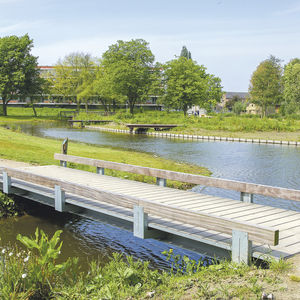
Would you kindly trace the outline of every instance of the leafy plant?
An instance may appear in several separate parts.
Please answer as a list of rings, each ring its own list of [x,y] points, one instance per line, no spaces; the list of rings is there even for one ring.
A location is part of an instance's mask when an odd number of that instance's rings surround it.
[[[18,234],[17,239],[30,250],[33,252],[33,256],[28,256],[28,261],[30,258],[30,262],[28,265],[28,279],[34,288],[34,294],[41,299],[47,298],[51,291],[52,285],[56,283],[59,277],[66,277],[66,271],[77,264],[77,259],[73,258],[59,264],[56,262],[61,252],[62,242],[60,242],[60,236],[62,232],[61,230],[56,231],[51,239],[44,233],[44,231],[37,228],[35,232],[35,238],[32,238]]]
[[[183,274],[185,273],[190,275],[194,273],[199,271],[203,265],[203,261],[199,260],[198,262],[186,256],[176,255],[174,254],[173,249],[169,249],[169,251],[163,251],[162,254],[166,256],[166,260],[171,262],[171,270],[170,270],[172,274],[175,273]]]
[[[0,218],[2,217],[6,217],[17,216],[20,212],[20,211],[16,204],[14,200],[7,196],[7,195],[0,192]]]

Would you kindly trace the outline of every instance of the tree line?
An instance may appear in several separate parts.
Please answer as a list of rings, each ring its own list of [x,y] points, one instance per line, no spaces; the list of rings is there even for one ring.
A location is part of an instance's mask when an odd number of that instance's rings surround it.
[[[222,95],[221,79],[207,72],[205,67],[192,60],[191,54],[184,45],[180,56],[164,64],[155,62],[155,58],[146,41],[142,39],[135,39],[128,41],[119,40],[105,51],[100,59],[85,53],[72,53],[59,60],[54,67],[54,73],[42,74],[38,67],[37,58],[31,54],[33,42],[27,34],[21,37],[11,36],[0,38],[0,95],[2,99],[3,114],[7,116],[7,104],[12,100],[30,98],[32,106],[38,97],[45,94],[62,96],[61,102],[68,98],[78,104],[78,109],[81,103],[100,102],[106,110],[117,103],[126,103],[133,115],[136,102],[145,102],[151,95],[158,97],[159,103],[164,104],[167,109],[181,110],[186,114],[189,107],[193,105],[198,105],[209,110],[213,108],[217,102],[220,102]]]
[[[223,94],[220,78],[208,73],[206,68],[192,59],[191,52],[183,45],[180,55],[164,64],[156,62],[148,43],[142,39],[135,39],[128,41],[119,40],[105,51],[99,59],[85,53],[70,53],[56,63],[53,73],[42,74],[38,66],[38,58],[30,54],[34,43],[27,34],[21,37],[11,36],[0,38],[0,94],[3,114],[7,116],[7,104],[13,99],[30,99],[30,103],[34,110],[34,102],[46,95],[59,95],[62,101],[68,99],[78,104],[78,110],[81,103],[100,102],[106,111],[118,103],[127,104],[132,115],[137,102],[142,103],[148,100],[150,95],[159,98],[158,102],[164,105],[166,109],[182,110],[186,115],[188,109],[194,105],[204,108],[209,112],[220,102]],[[299,112],[300,96],[300,58],[293,59],[282,68],[280,60],[272,55],[269,58],[261,62],[253,73],[250,82],[248,100],[261,108],[262,116],[266,116],[268,107],[278,105],[283,115]],[[244,108],[240,103],[229,103],[239,112]]]

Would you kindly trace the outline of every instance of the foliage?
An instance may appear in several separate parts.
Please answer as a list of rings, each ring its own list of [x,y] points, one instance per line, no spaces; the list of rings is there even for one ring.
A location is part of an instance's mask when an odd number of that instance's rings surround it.
[[[236,102],[235,102],[232,108],[233,112],[237,115],[239,115],[244,111],[246,110],[246,104],[240,101]]]
[[[275,105],[280,103],[282,95],[282,69],[280,64],[280,60],[272,56],[269,58],[260,63],[256,70],[252,75],[249,90],[252,102],[258,105],[262,108],[262,116],[266,116],[267,112],[267,108],[272,105]]]
[[[7,195],[0,192],[0,218],[4,217],[8,217],[15,216],[19,215],[20,211],[16,204],[14,200],[7,196]]]
[[[37,228],[35,234],[35,238],[31,238],[18,234],[17,238],[22,244],[26,246],[26,251],[20,251],[17,247],[11,248],[6,248],[2,249],[2,260],[0,263],[0,294],[2,299],[49,299],[52,290],[59,281],[64,281],[70,283],[73,279],[77,263],[77,259],[73,258],[59,264],[56,262],[59,257],[62,244],[60,241],[60,235],[62,231],[56,231],[51,239],[42,231]],[[73,274],[69,273],[69,269]]]
[[[166,92],[163,101],[166,107],[171,108],[178,110],[182,110],[186,116],[188,108],[194,105],[199,105],[203,104],[206,99],[207,89],[207,75],[204,66],[200,66],[190,59],[188,59],[185,57],[180,57],[177,59],[175,59],[169,62],[165,65],[164,76],[165,76]]]
[[[89,54],[81,53],[72,53],[68,55],[62,60],[59,60],[55,67],[55,74],[49,75],[49,83],[52,88],[52,94],[58,94],[63,95],[64,99],[74,99],[78,106],[79,111],[81,101],[84,98],[79,96],[89,83],[92,78],[93,78],[95,69],[94,62],[92,58]]]
[[[29,91],[36,90],[39,82],[38,78],[39,72],[37,69],[37,58],[30,53],[33,46],[33,42],[27,34],[21,37],[13,36],[9,36],[0,38],[0,95],[3,101],[3,114],[7,116],[7,106],[8,102],[21,96],[22,95],[28,95]]]
[[[154,56],[148,46],[147,42],[141,39],[135,39],[137,40],[125,41],[120,40],[115,44],[111,45],[107,51],[103,55],[102,65],[109,79],[112,83],[112,91],[114,95],[119,95],[123,100],[128,102],[130,109],[130,113],[134,114],[134,107],[137,101],[145,100],[149,94],[148,93],[154,81],[157,80],[158,72],[154,65]]]
[[[162,254],[166,256],[166,260],[171,262],[171,267],[170,271],[173,275],[173,273],[178,274],[188,274],[190,275],[196,272],[199,272],[200,268],[204,265],[204,262],[200,260],[198,262],[194,260],[193,260],[186,256],[181,257],[183,256],[174,253],[173,249],[169,249],[167,252],[167,250],[162,252]]]
[[[292,60],[285,66],[284,71],[283,79],[284,87],[284,92],[283,90],[284,95],[285,113],[290,114],[299,111],[300,97],[300,59],[296,58]]]
[[[238,96],[236,95],[234,96],[225,103],[225,105],[226,109],[227,109],[231,112],[235,103],[237,102],[241,102],[243,100]]]
[[[186,46],[183,46],[180,54],[180,57],[184,57],[188,59],[192,59],[191,52],[189,51],[188,50]]]
[[[275,294],[293,297],[298,291],[292,291],[287,288],[286,280],[299,281],[299,277],[295,276],[286,279],[286,274],[288,263],[284,261],[273,262],[269,269],[263,269],[259,267],[233,263],[229,261],[212,261],[214,264],[206,265],[176,254],[171,249],[164,252],[171,264],[170,270],[153,270],[150,266],[148,261],[135,260],[130,256],[123,257],[121,253],[113,253],[111,259],[106,265],[102,266],[96,261],[90,262],[88,272],[80,272],[77,268],[77,259],[68,260],[59,264],[55,261],[59,258],[61,244],[60,239],[60,231],[56,232],[51,239],[37,229],[35,238],[19,237],[26,247],[26,251],[15,247],[6,247],[1,249],[0,272],[0,299],[62,299],[142,299],[154,297],[156,299],[190,299],[194,298],[201,299],[258,299],[264,291]]]

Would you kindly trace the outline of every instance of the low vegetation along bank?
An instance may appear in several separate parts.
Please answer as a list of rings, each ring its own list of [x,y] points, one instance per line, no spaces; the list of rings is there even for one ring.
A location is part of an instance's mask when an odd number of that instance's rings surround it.
[[[182,112],[164,112],[156,111],[138,112],[134,115],[121,111],[111,116],[102,116],[98,114],[88,113],[82,112],[76,116],[76,120],[112,120],[113,122],[106,125],[100,125],[112,128],[124,129],[128,129],[125,124],[129,123],[136,124],[177,124],[177,127],[168,131],[175,133],[195,135],[216,136],[240,138],[266,139],[281,140],[300,141],[300,120],[295,117],[287,119],[279,116],[272,118],[262,118],[252,115],[236,116],[232,114],[219,114],[208,117],[188,116],[183,116]]]
[[[0,299],[7,299],[98,299],[236,299],[270,299],[274,296],[278,299],[299,299],[299,282],[300,278],[294,275],[288,275],[292,270],[290,264],[284,261],[270,261],[268,269],[240,264],[239,265],[225,261],[206,266],[199,262],[175,255],[172,250],[165,251],[166,259],[171,261],[172,267],[165,271],[152,270],[149,266],[149,262],[137,261],[130,256],[124,257],[120,254],[114,253],[108,263],[103,268],[95,261],[89,263],[89,272],[82,272],[78,266],[78,260],[74,258],[58,262],[62,244],[60,237],[61,231],[57,231],[52,237],[48,237],[42,230],[36,229],[35,235],[31,237],[17,235],[18,244],[11,246],[0,246]]]

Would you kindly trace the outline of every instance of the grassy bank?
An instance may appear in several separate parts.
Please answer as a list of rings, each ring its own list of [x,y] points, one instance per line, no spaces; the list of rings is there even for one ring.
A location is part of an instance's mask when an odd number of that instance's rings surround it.
[[[127,129],[125,123],[156,124],[178,124],[178,127],[169,131],[170,132],[197,135],[204,135],[228,137],[253,138],[280,140],[300,141],[300,121],[296,118],[291,118],[287,119],[279,116],[272,118],[264,118],[262,119],[258,116],[249,115],[237,116],[230,114],[219,114],[215,115],[210,118],[201,118],[193,116],[184,117],[182,112],[161,112],[157,111],[149,112],[139,112],[132,116],[128,113],[124,112],[118,112],[114,115],[105,117],[97,114],[87,114],[82,111],[75,119],[96,120],[104,119],[111,120],[114,122],[103,126],[121,129]]]
[[[20,245],[1,247],[0,274],[0,295],[1,299],[103,299],[245,299],[262,299],[262,293],[268,295],[272,294],[278,299],[299,299],[299,277],[287,273],[293,271],[290,263],[283,261],[270,261],[268,269],[223,261],[209,266],[204,266],[199,262],[190,260],[186,257],[178,257],[170,250],[166,252],[166,259],[170,259],[173,267],[168,271],[159,271],[150,269],[148,262],[136,261],[131,257],[124,257],[120,254],[113,253],[110,261],[104,267],[100,267],[96,261],[89,263],[89,272],[82,272],[78,269],[77,260],[73,258],[63,262],[57,263],[61,251],[60,231],[58,231],[50,238],[37,229],[34,238],[18,235],[17,238],[18,242],[25,246],[25,250],[20,250]]]
[[[211,175],[207,169],[198,166],[165,159],[146,153],[136,152],[129,150],[122,150],[109,147],[101,147],[93,146],[81,143],[69,142],[68,154],[74,155],[105,160],[156,168],[205,175]],[[61,141],[57,140],[36,137],[13,131],[0,127],[0,158],[15,160],[40,165],[55,164],[59,164],[59,161],[54,160],[53,156],[55,152],[60,152],[61,146]],[[114,176],[122,177],[145,182],[154,183],[154,178],[146,176],[133,174],[111,170],[107,170],[106,174]],[[169,181],[169,186],[173,186],[179,188],[186,188],[190,186],[183,183],[178,183]],[[95,172],[94,168],[87,166],[75,166],[81,169]],[[76,165],[70,164],[71,168]]]

